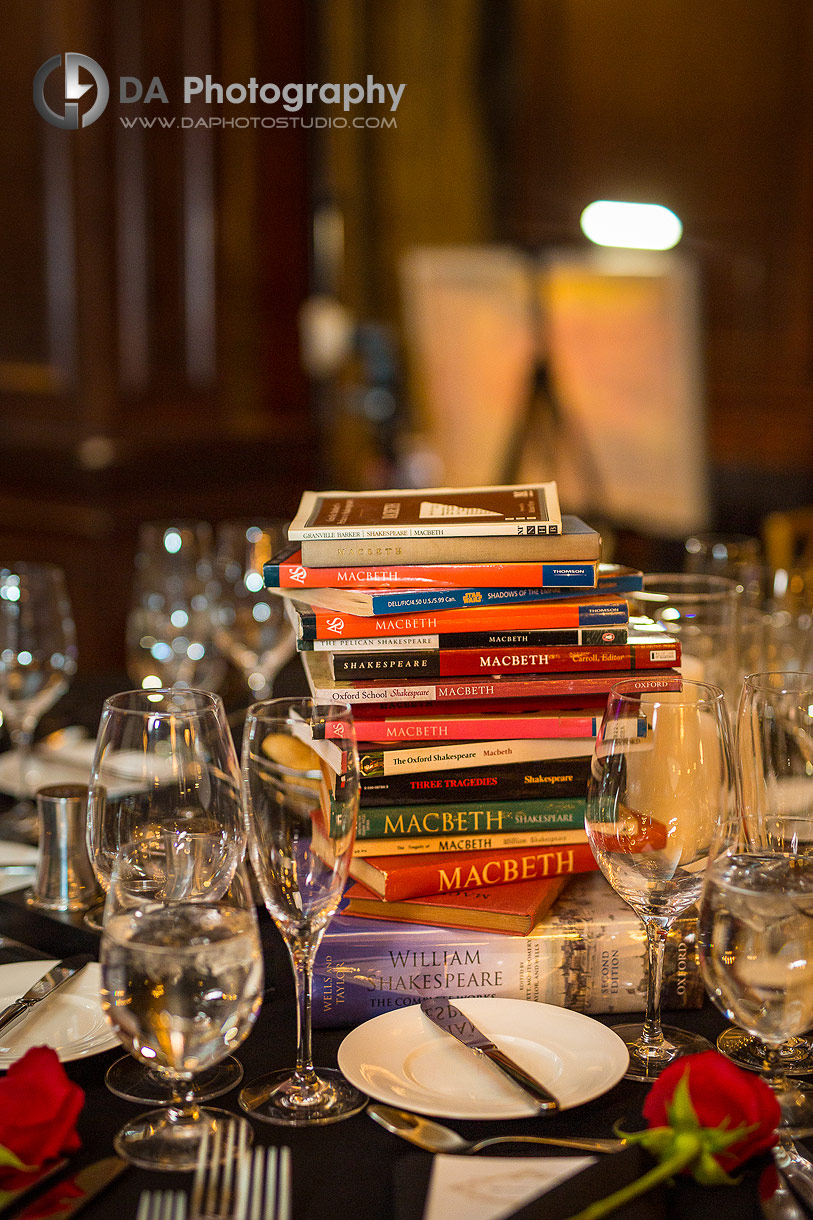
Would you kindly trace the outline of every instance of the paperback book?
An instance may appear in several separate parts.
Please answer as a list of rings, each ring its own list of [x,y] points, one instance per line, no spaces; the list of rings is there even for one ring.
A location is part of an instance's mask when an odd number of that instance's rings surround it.
[[[358,539],[303,540],[301,544],[303,566],[319,568],[421,565],[426,564],[513,563],[558,563],[595,562],[600,561],[601,541],[600,534],[576,516],[564,515],[559,533],[539,532],[535,525],[525,527],[528,532],[522,535],[475,534],[467,536],[377,537]]]
[[[526,830],[571,830],[584,828],[585,798],[581,797],[563,798],[520,799],[515,801],[471,801],[433,802],[421,805],[389,805],[360,808],[357,817],[356,850],[360,842],[378,838],[398,840],[420,838],[433,835],[441,836],[482,834],[493,835]]]
[[[539,587],[451,588],[376,591],[362,592],[354,589],[312,588],[305,590],[294,590],[272,587],[268,591],[283,598],[295,598],[300,604],[316,608],[325,608],[364,617],[465,608],[469,606],[532,604],[550,600],[560,600],[595,587],[595,583],[582,580],[578,587],[556,590],[556,598],[550,598],[544,589]]]
[[[332,654],[379,651],[389,653],[405,651],[433,651],[463,648],[498,648],[614,645],[627,643],[629,636],[627,623],[595,627],[507,630],[491,630],[479,632],[454,632],[416,635],[364,637],[317,640],[296,640],[297,651],[326,651]]]
[[[430,705],[432,715],[424,715],[424,707],[414,714],[394,714],[390,707],[384,716],[370,715],[377,710],[375,703],[354,710],[354,725],[357,741],[385,744],[389,742],[449,741],[499,743],[509,740],[529,739],[537,743],[547,740],[560,741],[572,739],[590,739],[585,743],[591,751],[604,713],[600,708],[557,712],[530,710],[507,711],[504,715],[484,705],[481,711],[450,712],[447,716],[437,716],[437,705]],[[327,721],[319,727],[319,733],[330,739],[342,738],[346,730],[342,721]],[[402,708],[410,709],[406,703]]]
[[[421,923],[437,926],[470,928],[505,932],[515,935],[526,935],[549,910],[570,879],[565,875],[546,879],[518,882],[491,888],[456,891],[448,894],[391,902],[380,899],[360,883],[353,884],[346,892],[345,914],[368,918]]]
[[[531,793],[544,798],[582,797],[586,793],[590,772],[590,756],[584,756],[567,760],[557,759],[443,770],[433,774],[426,771],[388,775],[365,774],[364,764],[361,769],[360,804],[362,810],[387,804],[417,805],[463,797],[470,799],[486,798],[503,802],[524,799]]]
[[[583,824],[578,828],[533,829],[509,830],[498,832],[447,834],[434,833],[404,837],[380,836],[376,837],[356,838],[354,846],[354,859],[386,855],[451,854],[458,852],[501,850],[538,846],[561,846],[585,844],[587,840]]]
[[[482,888],[562,875],[573,875],[594,871],[597,867],[592,851],[587,842],[506,850],[462,852],[452,855],[437,853],[416,856],[402,855],[381,856],[367,859],[354,856],[350,866],[350,875],[380,897],[395,900],[463,889]]]
[[[336,491],[303,493],[297,513],[288,530],[289,539],[301,541],[330,541],[351,539],[442,538],[481,536],[534,536],[560,533],[562,524],[556,484],[548,482],[536,485],[511,485],[458,488],[429,488],[352,492]]]
[[[376,748],[365,746],[360,752],[360,767],[362,786],[392,777],[422,775],[428,772],[458,772],[464,777],[478,773],[471,768],[483,768],[485,774],[515,768],[522,769],[529,765],[539,767],[584,769],[587,774],[594,747],[593,739],[583,738],[498,740],[439,743],[428,746],[401,747],[390,745]],[[640,732],[646,731],[642,724]]]
[[[452,997],[497,996],[530,1000],[594,1014],[641,1012],[645,1009],[648,972],[646,938],[641,919],[611,889],[601,874],[573,878],[548,914],[525,937],[495,932],[443,928],[422,924],[365,919],[339,913],[328,926],[316,956],[313,991],[313,1021],[317,1027],[352,1026],[388,1010],[419,1003],[425,996],[444,995]],[[697,967],[696,914],[688,912],[678,918],[666,941],[663,1004],[666,1009],[701,1007],[705,992]]]

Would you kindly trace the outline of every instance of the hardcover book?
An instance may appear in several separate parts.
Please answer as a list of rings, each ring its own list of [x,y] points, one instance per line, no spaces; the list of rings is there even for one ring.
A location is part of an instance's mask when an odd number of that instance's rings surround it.
[[[489,835],[528,830],[583,829],[585,812],[585,793],[578,797],[566,798],[529,798],[512,801],[433,801],[419,805],[383,805],[360,809],[357,816],[356,844],[377,838],[412,839],[434,835],[439,836],[485,834]]]
[[[427,683],[418,678],[389,683],[358,680],[332,680],[327,654],[306,652],[301,654],[306,676],[313,698],[321,702],[345,702],[350,704],[428,702],[453,702],[457,700],[500,700],[546,698],[573,695],[583,696],[605,694],[619,678],[618,671],[585,672],[517,675],[502,673],[482,678],[478,676]],[[679,689],[680,673],[670,667],[653,672],[652,676],[638,674],[634,680],[638,691]]]
[[[456,891],[448,894],[391,902],[380,899],[360,883],[353,884],[346,892],[346,914],[360,917],[429,924],[434,926],[457,927],[507,932],[516,935],[526,935],[549,910],[569,880],[567,875],[545,879],[518,882],[492,888]]]
[[[370,858],[352,857],[350,875],[380,897],[393,900],[473,888],[477,889],[516,882],[562,875],[572,875],[594,871],[598,866],[587,842],[526,848],[461,852],[452,856],[440,853],[420,855],[393,855]]]
[[[383,1012],[420,1002],[425,996],[444,995],[452,997],[501,996],[559,1005],[573,1010],[598,1014],[645,1011],[647,983],[647,953],[644,926],[632,909],[618,897],[599,873],[572,879],[549,913],[525,936],[485,931],[439,928],[423,924],[364,919],[340,913],[330,923],[317,952],[313,988],[313,1020],[317,1027],[352,1026]],[[699,1008],[706,994],[697,967],[695,912],[688,912],[678,918],[666,941],[663,1002],[665,1008]]]
[[[448,769],[434,773],[427,771],[387,775],[365,772],[363,760],[361,766],[360,805],[363,810],[387,804],[418,805],[464,797],[477,800],[484,797],[502,802],[523,799],[532,793],[544,798],[582,797],[586,794],[590,771],[590,756],[572,758],[514,762],[497,765]]]
[[[578,672],[585,670],[633,671],[677,667],[680,662],[680,643],[667,636],[644,638],[631,636],[628,643],[617,646],[490,649],[465,648],[430,651],[354,653],[330,655],[329,665],[334,680],[377,679],[391,676],[429,679],[477,674]]]
[[[585,627],[629,623],[628,602],[613,595],[598,595],[563,601],[553,601],[528,605],[520,604],[500,607],[472,606],[442,610],[432,613],[399,614],[369,617],[312,609],[303,603],[287,599],[284,603],[298,638],[305,640],[425,634],[445,634],[449,632]]]
[[[479,535],[455,537],[428,536],[407,538],[385,537],[347,540],[301,541],[302,564],[307,567],[361,567],[415,564],[539,562],[562,563],[591,562],[600,560],[601,539],[598,533],[579,518],[565,514],[562,519],[561,533],[530,533],[520,536]],[[536,528],[528,525],[529,532]]]
[[[561,533],[561,518],[556,483],[548,482],[531,486],[508,485],[461,488],[431,488],[352,492],[305,492],[288,531],[290,539],[314,541],[349,539],[496,536],[532,536]]]

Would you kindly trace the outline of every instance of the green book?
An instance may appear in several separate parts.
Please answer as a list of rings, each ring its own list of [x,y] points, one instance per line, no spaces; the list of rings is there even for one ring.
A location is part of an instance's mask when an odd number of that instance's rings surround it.
[[[420,805],[399,805],[367,807],[359,810],[356,835],[357,839],[398,838],[420,837],[436,834],[440,836],[480,834],[495,834],[528,830],[568,830],[584,828],[585,798],[566,799],[536,799],[496,802],[461,802]]]

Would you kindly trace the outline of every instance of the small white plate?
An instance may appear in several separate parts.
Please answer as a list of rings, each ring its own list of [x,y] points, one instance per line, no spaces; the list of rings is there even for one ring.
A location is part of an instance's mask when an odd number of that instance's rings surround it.
[[[501,1071],[432,1023],[416,1004],[372,1018],[349,1033],[340,1046],[338,1056],[339,1069],[352,1084],[379,1101],[431,1116],[464,1119],[508,1119],[536,1115],[536,1107]],[[622,1078],[628,1066],[628,1052],[622,1040],[610,1029],[587,1016],[558,1007],[525,1000],[481,997],[453,1001],[496,1045],[552,1090],[564,1109],[583,1104],[606,1092]]]
[[[96,1054],[121,1045],[104,1015],[99,997],[100,985],[100,966],[93,961],[50,997],[40,1002],[32,1012],[0,1031],[0,1070],[7,1068],[33,1046],[49,1045],[56,1051],[61,1061],[65,1062]],[[42,960],[0,965],[0,1011],[18,998],[58,961]]]

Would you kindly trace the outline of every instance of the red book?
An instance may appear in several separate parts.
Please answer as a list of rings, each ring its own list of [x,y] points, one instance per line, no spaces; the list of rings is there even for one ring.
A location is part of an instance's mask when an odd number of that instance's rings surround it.
[[[566,846],[534,847],[502,850],[352,858],[350,868],[351,876],[379,896],[390,901],[473,888],[477,889],[592,871],[598,868],[589,844],[574,844]]]
[[[590,671],[630,671],[676,667],[680,661],[680,646],[677,640],[663,636],[637,640],[626,645],[536,648],[461,649],[386,653],[348,653],[328,654],[334,680],[360,681],[422,679],[467,675],[539,674]]]
[[[396,742],[490,741],[497,742],[510,740],[595,738],[602,718],[602,710],[557,714],[531,713],[507,716],[471,713],[458,716],[452,713],[448,717],[400,716],[366,718],[365,713],[370,709],[364,708],[353,714],[356,741],[381,743]],[[325,737],[337,739],[344,736],[345,726],[343,721],[328,722],[324,726]]]
[[[521,935],[527,934],[548,911],[569,880],[569,876],[560,876],[517,882],[488,888],[463,890],[391,902],[378,897],[361,884],[356,883],[347,890],[347,905],[343,914],[440,926],[500,931]]]

